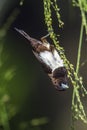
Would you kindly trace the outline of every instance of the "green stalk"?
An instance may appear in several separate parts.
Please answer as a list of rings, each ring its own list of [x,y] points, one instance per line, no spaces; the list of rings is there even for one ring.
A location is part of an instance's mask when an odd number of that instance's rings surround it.
[[[81,23],[80,38],[79,41],[78,53],[77,58],[76,71],[76,72],[78,76],[80,65],[81,53],[82,42],[83,34],[83,23]]]
[[[80,67],[81,54],[82,42],[83,35],[83,31],[84,27],[83,29],[83,23],[81,23],[80,36],[79,41],[78,52],[77,57],[76,70],[76,74],[78,75]],[[76,105],[75,104],[74,102],[76,93],[79,91],[76,89],[79,89],[75,86],[73,90],[72,101],[72,106]],[[74,115],[72,115],[72,125],[71,129],[74,130],[75,130],[75,122]],[[74,114],[74,112],[71,113]]]
[[[3,104],[1,100],[0,107],[0,116],[1,120],[0,118],[3,128],[3,130],[10,130],[9,122],[8,115],[6,110],[6,106],[4,102]]]

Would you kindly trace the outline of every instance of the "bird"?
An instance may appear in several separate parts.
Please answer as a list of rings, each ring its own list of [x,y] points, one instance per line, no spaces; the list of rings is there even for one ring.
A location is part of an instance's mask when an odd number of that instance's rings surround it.
[[[27,34],[27,33],[20,29],[16,28],[14,29],[21,34],[21,35],[27,39],[29,43],[32,47],[32,51],[35,56],[37,59],[41,64],[44,70],[47,74],[51,80],[53,85],[58,91],[62,91],[67,89],[69,88],[68,83],[67,70],[62,59],[61,59],[60,55],[58,51],[54,45],[49,43],[46,39],[46,38],[49,34],[46,36],[44,36],[40,39],[42,40],[38,40],[34,38],[33,38]]]

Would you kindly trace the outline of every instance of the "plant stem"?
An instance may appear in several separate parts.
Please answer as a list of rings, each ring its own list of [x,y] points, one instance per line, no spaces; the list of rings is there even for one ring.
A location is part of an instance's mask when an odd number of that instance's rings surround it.
[[[79,41],[78,53],[77,58],[76,71],[76,72],[78,76],[80,65],[81,53],[82,42],[83,34],[83,23],[81,23],[80,38]]]
[[[79,41],[78,52],[77,57],[76,70],[77,75],[78,75],[80,66],[81,52],[82,45],[83,31],[83,23],[81,23],[80,36]],[[78,93],[76,85],[73,90],[72,101],[72,106],[76,105],[74,104],[75,96],[77,94],[75,94],[77,90]],[[74,116],[72,116],[72,128],[70,129],[75,130],[74,122],[75,124]],[[75,113],[73,112],[72,112],[73,114]],[[72,109],[72,111],[73,111],[73,110]]]
[[[1,101],[0,106],[1,111],[0,109],[1,113],[0,112],[1,122],[4,130],[10,130],[9,122],[8,115],[6,110],[6,106],[4,102],[3,104]]]

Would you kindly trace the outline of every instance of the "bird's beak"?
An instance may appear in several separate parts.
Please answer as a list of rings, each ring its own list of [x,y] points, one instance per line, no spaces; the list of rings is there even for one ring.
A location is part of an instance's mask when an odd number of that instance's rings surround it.
[[[65,90],[69,88],[70,87],[66,84],[63,84],[62,82],[61,87],[64,91]]]

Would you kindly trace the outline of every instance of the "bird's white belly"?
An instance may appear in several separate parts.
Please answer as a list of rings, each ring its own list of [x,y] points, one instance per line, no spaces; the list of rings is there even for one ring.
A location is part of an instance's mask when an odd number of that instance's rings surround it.
[[[63,67],[64,66],[63,61],[60,57],[57,51],[55,49],[53,53],[49,51],[46,51],[40,52],[40,57],[44,63],[48,65],[52,70],[53,72],[56,68],[61,67]]]

